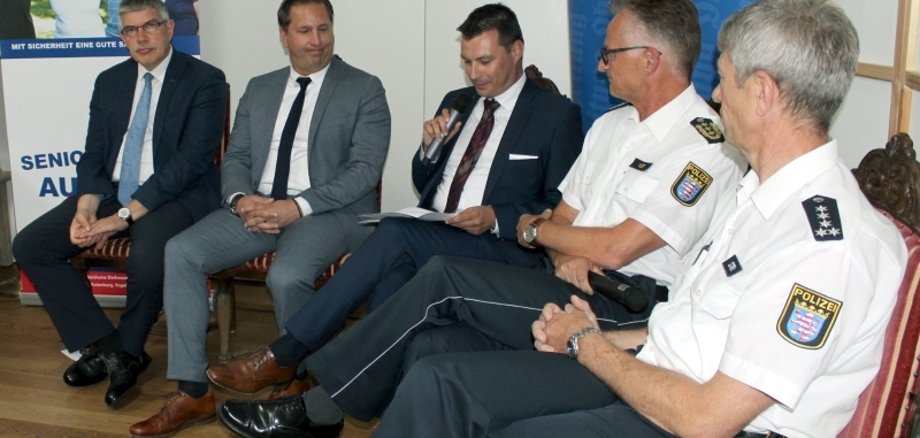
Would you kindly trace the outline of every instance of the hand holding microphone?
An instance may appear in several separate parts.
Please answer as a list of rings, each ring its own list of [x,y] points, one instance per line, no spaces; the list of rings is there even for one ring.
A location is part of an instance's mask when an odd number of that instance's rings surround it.
[[[649,296],[641,290],[637,288],[617,280],[589,270],[588,275],[589,284],[594,291],[622,305],[629,311],[633,313],[640,313],[646,310],[649,305]]]
[[[424,154],[423,163],[427,165],[433,161],[436,161],[439,155],[441,147],[455,127],[459,121],[460,117],[467,111],[471,102],[470,96],[466,94],[458,94],[453,101],[448,109],[449,111],[449,117],[446,123],[446,131],[441,135],[435,135]]]

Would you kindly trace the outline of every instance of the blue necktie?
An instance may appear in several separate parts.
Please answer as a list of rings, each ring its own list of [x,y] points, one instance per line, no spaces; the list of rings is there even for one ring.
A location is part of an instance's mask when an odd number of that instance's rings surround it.
[[[290,163],[293,144],[294,139],[299,123],[305,98],[305,90],[312,80],[308,77],[300,77],[296,80],[300,86],[300,90],[296,96],[283,129],[278,148],[277,158],[274,178],[271,193],[271,197],[277,200],[282,200],[287,198],[287,189],[290,171]]]
[[[153,77],[149,72],[144,75],[145,84],[137,105],[134,116],[126,135],[123,148],[120,177],[118,188],[118,200],[123,205],[127,205],[131,200],[133,194],[139,186],[139,177],[141,154],[148,118],[152,91],[151,82]]]

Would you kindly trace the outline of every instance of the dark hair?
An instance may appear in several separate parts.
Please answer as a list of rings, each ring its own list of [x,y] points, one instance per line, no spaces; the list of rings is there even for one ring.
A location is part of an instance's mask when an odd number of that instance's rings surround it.
[[[316,4],[322,4],[326,9],[331,23],[334,22],[334,11],[330,0],[283,0],[277,12],[278,23],[281,28],[286,29],[290,23],[291,19],[290,14],[291,7],[295,5]]]
[[[497,30],[499,34],[499,44],[509,50],[514,42],[523,40],[522,32],[514,12],[509,8],[502,4],[496,3],[481,6],[473,10],[462,24],[457,29],[461,34],[464,39],[468,40],[490,30]]]
[[[667,46],[667,48],[657,47],[658,50],[665,52],[676,59],[675,66],[689,77],[693,70],[701,51],[701,32],[697,7],[689,0],[612,0],[611,9],[614,14],[623,10],[628,10],[634,14],[642,27],[642,32],[649,37]]]

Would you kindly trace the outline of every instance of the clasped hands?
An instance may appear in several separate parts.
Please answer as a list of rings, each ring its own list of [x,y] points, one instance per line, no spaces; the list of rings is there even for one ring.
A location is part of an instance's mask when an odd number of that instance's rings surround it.
[[[261,232],[269,234],[279,234],[283,228],[301,218],[299,209],[294,199],[277,200],[259,195],[246,195],[237,201],[236,208],[237,213],[243,222],[246,229],[251,232]]]
[[[565,353],[568,339],[574,334],[588,326],[592,326],[599,329],[597,318],[586,301],[572,294],[568,304],[563,308],[554,303],[549,303],[544,306],[539,318],[532,323],[532,334],[535,340],[534,345],[538,351],[560,353]]]
[[[69,231],[71,243],[82,248],[87,248],[95,245],[96,249],[100,249],[106,242],[113,235],[128,228],[128,223],[113,214],[113,215],[97,220],[95,209],[89,208],[78,208],[71,223]]]

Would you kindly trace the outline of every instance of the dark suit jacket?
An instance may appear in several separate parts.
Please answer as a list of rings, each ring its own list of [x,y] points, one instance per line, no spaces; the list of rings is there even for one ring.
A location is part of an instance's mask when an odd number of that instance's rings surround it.
[[[223,71],[174,49],[162,86],[153,125],[153,149],[154,173],[132,196],[151,211],[166,202],[177,201],[184,205],[196,220],[219,207],[219,184],[214,155],[221,142],[227,104],[226,82]],[[117,195],[112,175],[124,135],[128,128],[137,77],[137,64],[132,58],[100,73],[96,80],[90,105],[90,118],[84,153],[77,166],[78,183],[77,194],[99,194],[107,197]]]
[[[581,151],[583,139],[580,108],[568,99],[550,92],[535,85],[528,79],[523,87],[498,147],[487,181],[482,204],[492,206],[495,211],[501,239],[515,240],[516,226],[521,214],[538,214],[544,210],[554,208],[562,198],[558,186]],[[439,160],[426,167],[415,153],[412,168],[413,183],[420,194],[419,207],[430,208],[443,174],[445,165],[459,135],[443,145]],[[469,94],[473,103],[479,98],[472,86],[450,92],[444,98],[438,110],[448,107],[459,93]],[[509,160],[510,154],[536,156],[538,159],[518,160]],[[474,104],[459,119],[465,123],[472,112]]]
[[[311,187],[297,195],[308,201],[315,214],[342,209],[355,215],[377,211],[377,195],[375,189],[381,176],[390,140],[390,115],[384,89],[379,79],[334,57],[325,76],[312,116],[308,140],[308,162]],[[286,67],[251,79],[239,103],[228,150],[223,159],[221,174],[223,200],[237,192],[251,194],[256,191],[266,162],[273,132],[290,69]]]

